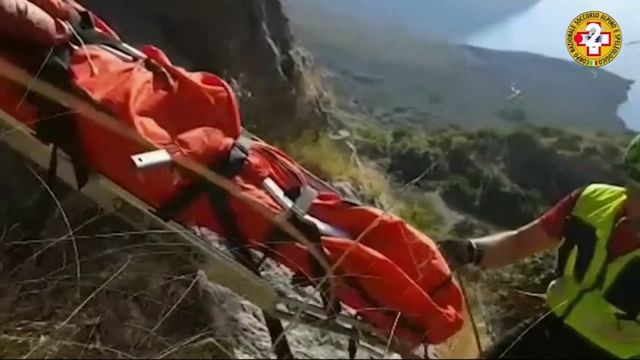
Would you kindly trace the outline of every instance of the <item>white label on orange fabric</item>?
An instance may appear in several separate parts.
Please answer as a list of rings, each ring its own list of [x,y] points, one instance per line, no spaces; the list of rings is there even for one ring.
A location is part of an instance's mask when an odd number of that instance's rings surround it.
[[[131,157],[135,165],[138,169],[147,169],[153,167],[170,163],[172,160],[172,158],[168,151],[164,149],[159,149],[161,150],[157,150],[139,154],[133,155]]]

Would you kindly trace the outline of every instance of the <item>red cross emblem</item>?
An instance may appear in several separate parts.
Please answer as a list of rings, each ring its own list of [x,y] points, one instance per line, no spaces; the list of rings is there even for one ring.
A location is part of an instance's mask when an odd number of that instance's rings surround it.
[[[576,34],[574,39],[578,46],[582,46],[587,48],[587,56],[592,56],[596,57],[601,56],[601,50],[602,46],[611,46],[611,32],[600,32],[599,30],[594,33],[588,31],[580,32]],[[587,22],[587,28],[592,24],[596,25],[597,29],[601,29],[601,22]],[[592,40],[591,42],[592,37],[596,37]]]

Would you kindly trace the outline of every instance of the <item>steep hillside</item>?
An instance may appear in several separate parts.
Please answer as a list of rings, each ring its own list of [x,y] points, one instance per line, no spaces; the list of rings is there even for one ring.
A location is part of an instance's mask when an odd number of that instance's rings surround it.
[[[80,2],[102,17],[129,42],[135,45],[148,44],[159,47],[168,53],[174,63],[191,70],[212,72],[222,76],[234,86],[241,101],[241,108],[246,126],[269,139],[294,134],[301,128],[326,126],[326,119],[321,107],[323,92],[312,78],[309,59],[294,45],[287,17],[283,13],[280,1],[238,0],[193,0],[178,3],[168,0],[160,0],[151,2],[119,0],[111,1],[93,0],[80,0]],[[289,126],[288,132],[274,132],[274,121]]]
[[[530,220],[543,209],[571,191],[592,182],[620,182],[620,175],[618,165],[622,151],[630,139],[631,133],[614,136],[600,132],[578,134],[550,127],[522,126],[514,130],[464,130],[454,127],[432,131],[417,127],[401,127],[389,133],[369,126],[356,128],[354,141],[362,155],[375,160],[392,176],[401,183],[407,183],[419,176],[426,169],[433,169],[417,184],[427,190],[438,189],[445,200],[449,205],[493,225],[509,228],[521,225]]]
[[[456,123],[477,128],[485,126],[502,127],[525,121],[570,128],[585,128],[617,132],[624,130],[624,124],[616,113],[618,106],[626,101],[631,82],[604,70],[591,71],[574,63],[528,53],[497,51],[451,44],[438,40],[422,39],[392,27],[388,29],[377,29],[363,20],[342,14],[319,16],[315,21],[294,21],[296,35],[302,44],[309,49],[318,63],[328,69],[327,77],[342,97],[344,108],[367,113],[367,118],[374,118],[385,123],[403,121],[435,124]],[[602,89],[597,96],[592,96],[594,88]]]

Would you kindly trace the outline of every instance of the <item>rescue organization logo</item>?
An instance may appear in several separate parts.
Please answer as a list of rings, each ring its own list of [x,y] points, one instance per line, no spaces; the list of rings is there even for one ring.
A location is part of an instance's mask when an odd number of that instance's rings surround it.
[[[604,12],[596,11],[588,11],[581,14],[574,18],[567,29],[566,38],[566,43],[567,49],[572,58],[578,63],[588,67],[601,67],[608,64],[614,60],[621,50],[622,44],[622,32],[617,22],[610,16]]]

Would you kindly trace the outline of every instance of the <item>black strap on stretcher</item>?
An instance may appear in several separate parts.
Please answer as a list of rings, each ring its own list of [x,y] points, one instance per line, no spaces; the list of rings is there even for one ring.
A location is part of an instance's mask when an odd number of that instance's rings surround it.
[[[89,98],[75,87],[70,78],[70,61],[72,49],[72,45],[81,46],[86,44],[106,46],[121,52],[136,60],[141,60],[140,55],[125,46],[123,42],[97,31],[89,12],[84,11],[72,14],[70,22],[75,32],[67,43],[61,44],[51,50],[41,67],[34,75],[43,80],[53,84],[63,90],[92,102]],[[75,173],[77,186],[80,190],[88,181],[88,169],[77,133],[74,114],[69,108],[57,102],[51,100],[35,92],[28,91],[26,100],[36,107],[38,119],[35,125],[36,137],[46,144],[55,144],[70,157]]]
[[[242,264],[255,274],[260,276],[260,270],[250,251],[240,244],[245,242],[236,222],[233,218],[233,212],[229,205],[228,194],[222,189],[216,186],[212,186],[208,192],[209,199],[216,212],[218,218],[226,233],[228,240],[241,246],[231,246],[230,249],[235,258]],[[269,332],[276,356],[280,359],[293,359],[293,355],[287,339],[283,334],[284,330],[281,321],[267,313],[263,312],[265,323]],[[232,170],[227,173],[220,171],[219,173],[226,177],[232,177],[234,168],[233,166],[226,170]]]
[[[88,183],[89,171],[77,132],[74,113],[67,107],[42,95],[27,89],[25,100],[35,107],[37,111],[37,119],[35,125],[35,136],[42,142],[53,146],[46,184],[54,193],[57,168],[57,154],[58,148],[69,156],[74,172],[78,189],[82,189]],[[141,56],[128,48],[120,41],[97,31],[89,12],[72,12],[70,21],[75,33],[68,43],[61,44],[53,48],[46,54],[42,54],[42,65],[37,69],[30,69],[34,76],[54,85],[64,91],[71,93],[92,103],[98,107],[88,96],[74,86],[70,78],[70,61],[72,49],[72,45],[79,46],[86,44],[96,44],[110,47],[123,53],[135,60],[140,60]],[[29,231],[25,238],[36,237],[40,235],[47,220],[54,210],[48,190],[44,189],[37,200],[38,206],[33,214],[33,218],[28,225]],[[29,53],[35,51],[10,41],[5,41],[1,44],[16,51]]]
[[[228,206],[227,192],[203,178],[199,178],[181,190],[171,199],[157,209],[156,214],[166,221],[172,218],[178,213],[195,201],[198,197],[205,193],[211,194],[211,191],[222,191],[224,195],[208,196],[223,227],[228,228],[227,223],[232,223],[237,227],[231,211]],[[236,141],[226,162],[218,165],[213,165],[209,168],[227,178],[232,178],[241,171],[253,140],[243,133]],[[321,234],[316,225],[304,220],[297,216],[290,216],[289,221],[312,242],[318,253],[324,254],[321,244]],[[340,305],[334,300],[330,301],[330,284],[325,284],[321,290],[321,295],[329,316],[333,316],[340,312]],[[285,241],[290,241],[290,236],[278,228],[274,228],[265,241],[266,248],[265,256],[270,249],[270,245]],[[317,259],[310,255],[310,263],[315,277],[322,278],[327,274]],[[246,240],[238,234],[236,244],[247,244]],[[218,202],[225,202],[225,212],[218,208]],[[262,264],[266,256],[258,263]]]
[[[237,261],[260,277],[260,272],[258,264],[254,259],[252,253],[243,245],[247,243],[233,217],[233,212],[229,205],[228,196],[225,190],[213,184],[208,183],[205,179],[197,179],[162,206],[156,210],[156,214],[165,221],[169,220],[183,209],[205,193],[208,195],[210,203],[214,209],[221,224],[225,231],[227,239],[235,245],[230,246],[230,250]],[[263,311],[263,315],[276,355],[278,359],[293,359],[293,355],[280,320]],[[233,178],[241,171],[249,150],[238,143],[232,149],[228,160],[221,165],[211,167],[213,171],[227,178]]]

